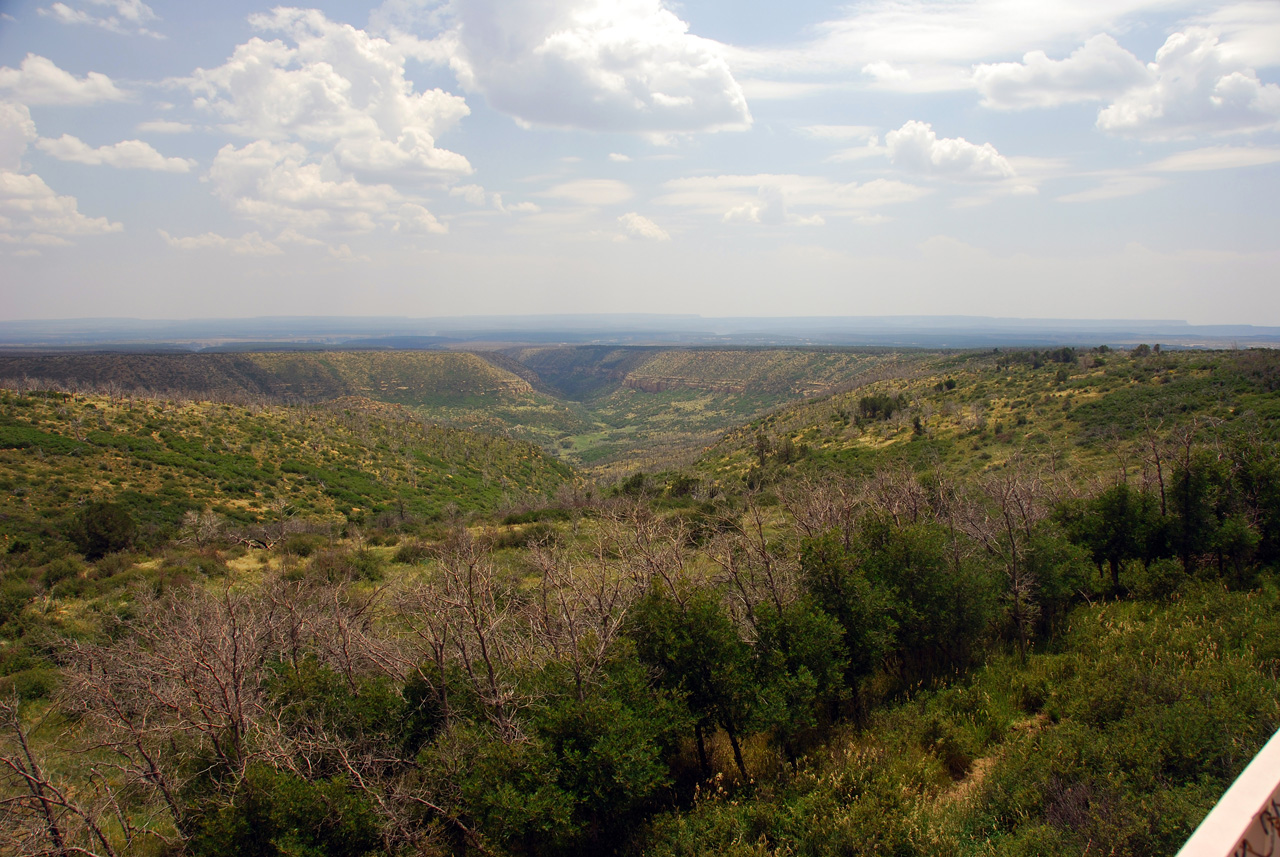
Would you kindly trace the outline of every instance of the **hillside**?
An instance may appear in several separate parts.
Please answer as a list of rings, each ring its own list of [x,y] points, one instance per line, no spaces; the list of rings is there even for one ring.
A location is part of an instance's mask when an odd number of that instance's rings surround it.
[[[367,524],[386,516],[440,519],[448,509],[493,512],[505,504],[549,495],[572,478],[569,470],[532,444],[430,424],[404,408],[350,397],[319,406],[247,408],[223,404],[49,394],[20,396],[5,392],[0,398],[0,528],[7,545],[54,537],[78,508],[97,500],[126,505],[143,529],[157,538],[172,532],[187,511],[209,510],[238,525],[278,522],[282,516]]]
[[[1270,352],[1049,351],[835,355],[800,352],[761,353],[737,363],[722,352],[651,352],[591,403],[547,400],[567,412],[602,414],[596,447],[620,450],[614,469],[593,485],[535,444],[425,420],[428,407],[344,396],[319,404],[247,404],[24,390],[0,395],[0,853],[287,855],[497,857],[821,854],[1001,857],[1168,854],[1175,850],[1280,722],[1280,355]],[[325,390],[322,369],[388,397],[376,360],[360,354],[295,362],[271,356],[270,377]],[[491,427],[515,420],[511,394],[459,407]],[[420,361],[396,377],[422,385],[467,362]],[[844,384],[815,393],[794,374],[810,362]],[[557,354],[574,373],[623,358]],[[583,437],[548,420],[535,429],[557,446]],[[631,377],[681,379],[652,392],[623,382]],[[701,456],[694,440],[727,423]],[[654,467],[630,473],[619,465],[648,459]]]
[[[16,388],[54,388],[66,391],[101,391],[235,402],[320,403],[353,396],[403,405],[434,422],[534,441],[567,462],[609,473],[687,462],[726,430],[781,403],[911,371],[919,356],[880,351],[820,350],[622,348],[585,346],[510,349],[497,352],[392,351],[288,351],[223,354],[91,354],[0,357],[0,383]]]
[[[690,461],[727,429],[783,403],[910,372],[922,355],[873,350],[831,349],[734,349],[579,346],[509,349],[502,354],[535,372],[539,381],[569,401],[585,424],[557,442],[565,458],[588,467],[598,475],[616,475],[632,470],[679,466]]]
[[[1053,467],[1083,475],[1139,466],[1140,448],[1151,439],[1195,425],[1253,431],[1275,441],[1280,415],[1280,360],[1273,351],[1131,353],[1060,350],[932,356],[916,361],[914,375],[873,381],[860,389],[778,409],[723,436],[700,460],[699,469],[716,478],[743,479],[752,473],[840,471],[867,474],[891,461],[956,475],[982,473],[1028,457],[1053,462]]]
[[[274,352],[165,354],[87,353],[28,356],[0,355],[0,383],[11,388],[23,385],[73,387],[88,391],[105,390],[224,400],[265,400],[316,403],[349,395],[408,405],[464,405],[496,398],[520,399],[534,392],[527,382],[467,352],[407,351],[282,351]]]

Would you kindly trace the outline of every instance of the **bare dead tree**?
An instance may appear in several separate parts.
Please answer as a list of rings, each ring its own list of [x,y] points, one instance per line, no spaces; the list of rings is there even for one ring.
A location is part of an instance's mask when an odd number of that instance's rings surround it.
[[[892,517],[896,525],[914,524],[931,515],[932,509],[930,493],[922,484],[914,472],[905,463],[894,467],[881,469],[875,474],[868,487],[870,501],[879,509]]]
[[[777,538],[770,542],[767,532],[768,522],[764,509],[753,502],[742,515],[729,519],[727,529],[711,546],[706,555],[720,568],[720,576],[732,595],[731,602],[752,629],[757,628],[757,611],[760,605],[767,604],[779,614],[798,596],[798,566],[795,558],[779,547]]]
[[[1163,518],[1167,513],[1167,507],[1165,481],[1165,462],[1168,456],[1163,450],[1164,445],[1160,432],[1164,421],[1157,421],[1153,427],[1149,413],[1144,415],[1144,441],[1149,456],[1144,463],[1154,468],[1160,501],[1160,511]]]
[[[446,718],[452,717],[447,689],[439,679],[454,664],[460,668],[488,717],[503,736],[513,738],[519,734],[516,713],[522,702],[517,694],[511,668],[522,644],[515,633],[518,623],[509,596],[501,587],[489,551],[460,527],[437,550],[436,575],[419,581],[400,594],[396,605],[410,633],[399,661],[437,689]],[[437,669],[436,678],[421,674],[422,663],[432,663]]]
[[[189,510],[183,516],[180,530],[183,540],[193,543],[198,547],[204,547],[216,542],[222,537],[225,526],[225,521],[221,516],[209,509],[201,511]]]
[[[851,542],[856,524],[866,507],[864,492],[849,479],[833,478],[819,481],[803,480],[793,488],[779,491],[779,498],[783,507],[790,515],[799,534],[806,538],[812,538],[831,530],[841,533],[846,549]]]
[[[979,489],[982,496],[965,505],[959,520],[961,528],[990,555],[998,560],[1005,576],[1005,599],[1009,606],[1009,617],[1017,636],[1020,657],[1024,660],[1032,631],[1040,610],[1036,598],[1037,582],[1033,571],[1025,560],[1035,524],[1046,517],[1047,511],[1039,475],[1017,466],[1011,466],[982,480]]]
[[[689,533],[683,521],[662,520],[646,503],[631,503],[612,508],[605,518],[600,549],[613,556],[624,558],[628,577],[646,588],[655,581],[659,580],[682,608],[687,595]]]
[[[84,855],[88,857],[115,857],[116,851],[99,822],[105,815],[101,799],[103,794],[102,783],[96,782],[91,789],[75,789],[58,781],[41,763],[31,743],[29,731],[23,723],[16,697],[0,700],[0,823],[0,852],[21,855]],[[94,799],[93,803],[84,802],[86,797]]]
[[[279,618],[274,602],[228,588],[216,594],[194,587],[161,599],[137,593],[138,613],[126,637],[109,645],[82,645],[69,648],[67,668],[71,686],[83,695],[73,700],[100,722],[107,744],[133,760],[128,763],[145,780],[162,792],[174,788],[148,747],[159,741],[167,746],[166,756],[175,767],[196,756],[210,756],[223,771],[240,778],[255,753],[253,739],[266,723],[264,693],[268,661],[281,654]]]
[[[610,561],[608,553],[599,542],[595,551],[578,562],[566,548],[557,544],[536,545],[531,552],[531,561],[542,575],[536,605],[530,613],[531,638],[547,649],[550,657],[567,663],[572,673],[578,698],[585,701],[587,688],[595,682],[604,665],[610,648],[622,630],[628,611],[648,585],[643,568],[630,567]]]

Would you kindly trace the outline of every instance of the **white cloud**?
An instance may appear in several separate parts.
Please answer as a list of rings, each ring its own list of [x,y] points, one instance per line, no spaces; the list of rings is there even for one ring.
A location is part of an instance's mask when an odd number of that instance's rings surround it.
[[[486,202],[486,194],[482,186],[472,184],[457,186],[450,188],[449,193],[450,197],[461,197],[474,206],[484,206]]]
[[[20,168],[21,160],[29,143],[37,139],[36,127],[30,116],[28,108],[24,105],[0,101],[0,170],[17,172]]]
[[[150,120],[139,123],[137,127],[138,131],[145,133],[177,134],[191,132],[193,128],[192,124],[169,120]]]
[[[1265,165],[1280,162],[1280,148],[1216,146],[1197,149],[1178,153],[1149,165],[1147,169],[1159,172],[1190,172],[1240,168]]]
[[[1204,134],[1219,135],[1251,132],[1280,126],[1280,86],[1262,83],[1253,70],[1232,55],[1207,28],[1194,27],[1170,36],[1149,66],[1152,83],[1129,90],[1098,115],[1097,126],[1105,131],[1150,139],[1178,139]]]
[[[330,258],[335,261],[346,263],[367,263],[371,261],[371,257],[363,254],[355,254],[348,244],[341,244],[337,246],[332,246],[328,248],[328,253]]]
[[[1190,23],[1205,26],[1218,35],[1225,51],[1232,57],[1246,66],[1265,67],[1280,65],[1280,5],[1272,0],[1243,0],[1243,2],[1228,3],[1191,19]]]
[[[1056,197],[1059,202],[1077,203],[1109,200],[1142,194],[1167,184],[1165,179],[1150,176],[1134,175],[1119,175],[1108,177],[1097,187]]]
[[[93,148],[76,137],[65,134],[58,139],[42,138],[36,144],[39,149],[58,159],[89,165],[105,165],[122,169],[143,169],[156,171],[182,173],[188,172],[196,164],[192,160],[164,156],[147,143],[137,140],[123,141],[112,145]]]
[[[91,218],[79,213],[75,197],[58,195],[37,175],[3,171],[0,175],[0,234],[6,243],[58,245],[66,244],[69,237],[100,235],[122,230],[121,224],[111,222],[104,218]]]
[[[424,220],[421,205],[405,210],[408,200],[390,184],[364,184],[340,173],[331,157],[312,158],[302,144],[256,141],[238,149],[232,145],[224,146],[218,153],[209,171],[209,179],[217,195],[224,200],[239,214],[267,226],[290,227],[302,231],[321,229],[355,232],[370,232],[380,224],[391,226],[401,222],[406,229],[421,226]]]
[[[877,208],[919,200],[930,193],[928,189],[893,180],[879,179],[864,183],[838,183],[824,177],[787,174],[705,176],[674,179],[663,184],[665,193],[656,200],[660,204],[686,208],[699,213],[718,216],[723,220],[770,223],[820,224],[828,217],[851,217],[861,220]]]
[[[1017,109],[1058,106],[1063,104],[1111,99],[1132,86],[1149,81],[1149,72],[1140,61],[1116,42],[1109,34],[1093,36],[1064,60],[1052,60],[1041,50],[1025,54],[1021,63],[1003,63],[978,66],[973,73],[974,84],[983,97],[983,106],[999,109]]]
[[[254,15],[249,21],[259,29],[284,33],[296,48],[280,40],[266,41],[256,37],[241,45],[224,65],[211,69],[198,69],[186,82],[197,96],[196,105],[218,114],[228,122],[228,130],[239,135],[275,141],[294,139],[329,148],[338,167],[357,173],[405,177],[414,173],[454,176],[472,172],[466,157],[436,146],[436,138],[470,113],[463,99],[436,89],[418,93],[404,75],[405,53],[390,42],[344,24],[332,23],[320,11],[277,8],[269,15]]]
[[[798,130],[807,136],[820,140],[847,141],[864,141],[876,138],[876,127],[863,125],[811,125],[802,127]]]
[[[759,78],[793,79],[797,75],[842,75],[843,80],[827,86],[841,85],[855,72],[871,80],[871,88],[905,92],[965,91],[973,86],[973,65],[1025,54],[1029,50],[1066,50],[1101,32],[1122,32],[1144,11],[1166,14],[1180,6],[1191,7],[1189,0],[1176,0],[1173,9],[1167,0],[1042,0],[1034,3],[1003,0],[866,0],[845,6],[843,16],[819,25],[815,37],[805,43],[781,48],[731,50],[730,61],[736,72]]]
[[[447,233],[448,227],[442,223],[429,211],[424,207],[416,203],[406,202],[398,208],[398,218],[392,226],[395,231],[441,234]]]
[[[583,179],[559,184],[545,191],[543,195],[564,200],[584,206],[605,206],[619,204],[632,198],[633,192],[628,185],[620,181],[608,179]]]
[[[125,95],[106,75],[91,71],[83,78],[76,78],[46,58],[29,52],[18,69],[0,66],[0,91],[7,90],[12,98],[28,105],[82,105],[123,99]]]
[[[454,0],[457,27],[449,36],[455,70],[465,89],[482,92],[494,107],[527,124],[619,132],[670,133],[744,129],[752,123],[745,96],[732,74],[718,43],[689,34],[687,25],[656,0]]]
[[[887,62],[879,61],[866,64],[861,70],[863,74],[873,78],[879,83],[909,85],[914,77],[908,69],[896,67]]]
[[[745,78],[740,80],[742,91],[750,102],[766,100],[795,100],[827,91],[833,88],[832,84],[824,82],[812,82],[782,81],[753,78]]]
[[[61,23],[94,26],[112,32],[122,34],[137,33],[163,39],[162,35],[144,27],[144,23],[159,19],[150,7],[138,0],[88,0],[91,4],[101,7],[109,7],[115,12],[104,17],[92,14],[84,10],[73,8],[62,2],[55,2],[49,7],[38,8],[39,14],[53,18]]]
[[[897,166],[919,173],[963,180],[999,180],[1011,178],[1015,175],[1014,167],[989,143],[978,145],[961,138],[939,138],[928,123],[913,120],[907,122],[899,129],[888,133],[885,140],[888,158]]]
[[[518,203],[510,204],[505,203],[500,193],[494,193],[492,196],[494,208],[501,213],[506,214],[536,214],[541,211],[540,207],[534,203],[526,201]]]
[[[135,23],[140,23],[157,19],[157,16],[151,8],[140,0],[88,0],[95,5],[113,8],[118,16]]]
[[[670,241],[670,235],[650,219],[634,212],[630,212],[619,217],[618,221],[631,237],[661,241]]]
[[[248,233],[238,238],[224,236],[211,232],[196,236],[174,237],[164,230],[158,230],[159,234],[170,247],[187,251],[207,249],[225,250],[237,255],[254,256],[263,256],[279,255],[284,252],[278,245],[264,238],[256,231]]]
[[[825,225],[825,219],[819,214],[804,217],[790,212],[787,205],[786,192],[783,187],[776,185],[767,185],[759,188],[755,200],[736,206],[725,213],[723,219],[726,223],[736,221],[769,225]]]
[[[610,153],[608,157],[610,161],[618,163],[626,163],[632,161],[631,157],[625,154],[619,153]]]
[[[860,160],[867,158],[885,156],[888,150],[881,144],[874,127],[859,125],[813,125],[799,128],[801,133],[818,140],[844,142],[859,141],[863,144],[839,150],[825,160],[832,162],[846,162]]]

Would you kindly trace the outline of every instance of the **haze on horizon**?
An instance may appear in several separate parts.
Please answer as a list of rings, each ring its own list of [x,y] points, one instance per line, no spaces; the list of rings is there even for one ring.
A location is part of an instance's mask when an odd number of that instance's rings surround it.
[[[951,315],[1035,318],[1185,319],[1194,324],[1280,325],[1280,2],[1097,0],[1008,4],[991,0],[768,3],[761,0],[385,0],[380,5],[326,2],[295,8],[236,0],[214,5],[136,0],[6,0],[0,17],[0,320],[103,317],[436,316],[648,312],[714,316]]]

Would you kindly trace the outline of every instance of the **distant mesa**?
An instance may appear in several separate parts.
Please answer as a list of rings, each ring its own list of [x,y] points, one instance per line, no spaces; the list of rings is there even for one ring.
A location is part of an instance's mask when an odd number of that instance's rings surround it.
[[[87,350],[217,352],[352,350],[490,350],[561,345],[620,346],[802,346],[925,348],[1038,347],[1065,345],[1127,347],[1147,342],[1178,348],[1280,347],[1280,328],[1245,325],[1195,325],[1176,320],[1021,319],[969,316],[721,317],[644,314],[551,314],[547,315],[422,318],[368,317],[276,317],[184,320],[84,319],[0,321],[0,349],[11,352]]]

